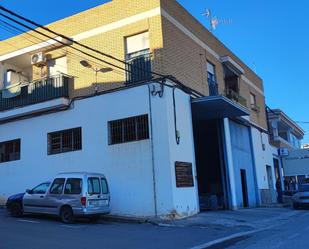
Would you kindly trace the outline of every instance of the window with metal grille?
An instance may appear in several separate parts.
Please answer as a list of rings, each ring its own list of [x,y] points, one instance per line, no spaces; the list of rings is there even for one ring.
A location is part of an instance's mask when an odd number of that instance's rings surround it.
[[[77,128],[76,128],[59,131],[48,133],[48,153],[49,155],[68,152],[74,151],[83,149],[82,148],[82,131],[81,127]]]
[[[109,132],[109,143],[110,145],[123,143],[142,140],[147,139],[149,139],[149,133],[148,116],[146,113],[145,115],[137,116],[118,120],[110,121],[108,122]]]
[[[0,163],[12,161],[16,160],[20,160],[20,139],[16,139],[16,140],[7,141],[3,142],[0,143]]]

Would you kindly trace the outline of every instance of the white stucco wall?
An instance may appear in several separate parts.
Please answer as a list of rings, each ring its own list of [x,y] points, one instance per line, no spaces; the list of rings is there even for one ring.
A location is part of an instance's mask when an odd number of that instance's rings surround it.
[[[309,175],[309,149],[299,149],[297,150],[291,151],[289,152],[289,156],[285,157],[283,157],[283,161],[284,175],[286,176]]]
[[[197,177],[195,160],[194,143],[192,121],[190,96],[181,91],[176,89],[175,92],[176,118],[177,128],[180,138],[178,146],[175,137],[174,111],[172,97],[172,91],[166,92],[167,107],[168,134],[170,149],[170,158],[172,186],[174,207],[178,216],[187,216],[199,212],[198,194],[197,185]],[[179,161],[192,163],[192,167],[194,179],[194,187],[180,188],[176,188],[175,161]]]
[[[177,92],[178,118],[179,129],[181,133],[181,143],[178,147],[174,142],[174,122],[171,114],[172,106],[172,89],[166,88],[163,97],[155,96],[149,97],[147,85],[133,88],[86,99],[75,101],[72,109],[56,113],[8,123],[0,125],[0,142],[21,138],[21,160],[3,163],[0,164],[0,199],[4,199],[12,194],[20,192],[52,177],[59,172],[80,171],[102,172],[106,175],[109,182],[111,193],[111,209],[113,214],[136,216],[153,216],[155,212],[155,196],[158,215],[164,215],[174,212],[183,215],[195,214],[198,210],[196,188],[186,188],[177,189],[175,183],[175,176],[174,161],[181,161],[192,162],[195,171],[194,154],[191,119],[190,98],[187,94]],[[108,146],[108,121],[125,118],[149,113],[149,120],[152,119],[153,143],[151,139],[135,142]],[[78,151],[54,155],[47,155],[47,133],[77,127],[82,127],[82,150]],[[152,118],[150,118],[150,106],[152,111]]]
[[[277,149],[269,144],[269,135],[264,132],[262,132],[257,129],[251,126],[251,130],[253,147],[255,163],[257,179],[258,188],[261,189],[269,189],[269,187],[267,175],[266,166],[271,166],[272,170],[273,183],[273,187],[275,190],[275,184],[276,182],[274,168],[274,164],[273,160],[275,156],[275,159],[277,154]],[[263,150],[263,143],[265,147],[265,150]]]

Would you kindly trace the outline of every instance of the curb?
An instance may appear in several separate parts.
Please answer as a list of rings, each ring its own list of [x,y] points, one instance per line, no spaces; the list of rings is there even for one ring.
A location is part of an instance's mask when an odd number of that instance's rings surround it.
[[[189,249],[204,249],[209,248],[215,246],[219,246],[222,244],[239,239],[244,239],[250,235],[256,233],[269,229],[271,227],[267,227],[265,228],[257,229],[245,232],[242,232],[234,234],[221,238],[196,246],[195,246]],[[224,248],[223,246],[222,248]]]
[[[135,218],[122,216],[108,215],[104,215],[106,216],[102,216],[102,219],[106,221],[117,222],[122,223],[139,224],[149,223],[152,224],[152,222],[146,218]]]

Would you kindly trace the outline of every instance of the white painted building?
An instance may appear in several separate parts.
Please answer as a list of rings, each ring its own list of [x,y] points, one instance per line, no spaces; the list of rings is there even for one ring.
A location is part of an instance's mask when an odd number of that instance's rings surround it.
[[[135,216],[158,216],[181,217],[191,215],[199,212],[202,199],[200,186],[205,185],[207,177],[201,169],[197,172],[195,160],[202,154],[197,154],[202,147],[195,141],[195,146],[199,146],[194,150],[194,135],[192,123],[196,125],[210,117],[208,111],[214,106],[220,107],[214,115],[222,118],[224,141],[223,147],[225,162],[223,162],[225,179],[222,183],[224,187],[226,202],[224,208],[237,208],[246,205],[252,207],[260,204],[258,186],[266,185],[265,172],[256,171],[255,167],[260,161],[260,155],[264,158],[262,163],[271,165],[271,150],[258,150],[259,133],[257,129],[241,123],[234,118],[246,115],[246,110],[223,96],[213,96],[197,98],[181,89],[169,80],[166,84],[150,83],[107,92],[103,94],[70,102],[62,98],[7,111],[1,113],[0,138],[2,148],[6,142],[19,141],[19,152],[17,156],[12,152],[7,161],[2,163],[0,169],[0,195],[3,203],[8,196],[47,180],[59,172],[76,171],[92,171],[105,173],[109,181],[112,200],[112,214]],[[73,128],[77,134],[68,136],[74,141],[65,146],[65,133],[74,134]],[[132,128],[125,127],[126,122],[133,122],[135,134],[130,134]],[[118,129],[115,125],[120,124],[123,133],[117,135]],[[57,141],[57,136],[62,138],[62,142]],[[73,136],[80,133],[79,139]],[[241,173],[245,174],[245,183]],[[248,199],[245,205],[243,197]],[[193,120],[191,110],[194,111]],[[139,136],[140,129],[144,129]],[[244,196],[244,190],[248,196]]]
[[[166,89],[162,97],[154,96],[149,92],[148,85],[144,85],[80,100],[73,102],[67,110],[2,124],[0,128],[0,142],[20,139],[20,159],[1,164],[0,171],[0,195],[3,201],[10,195],[22,191],[43,181],[50,179],[59,172],[80,171],[101,172],[106,175],[110,185],[111,195],[111,208],[113,214],[140,216],[166,215],[165,214],[185,216],[199,212],[196,187],[176,188],[175,175],[175,162],[180,161],[192,164],[192,176],[196,175],[195,170],[194,153],[190,101],[190,96],[179,90],[175,90],[175,98],[178,106],[177,117],[177,122],[180,133],[180,144],[176,145],[173,119],[169,118],[173,115],[172,89]],[[116,144],[110,144],[109,121],[119,120],[142,115],[146,115],[149,122],[149,139]],[[51,146],[48,136],[51,132],[61,131],[81,127],[81,149],[69,152],[50,155],[48,146]],[[42,110],[42,103],[1,113],[2,117]],[[45,107],[54,105],[53,101],[43,103]]]
[[[293,181],[298,184],[308,183],[309,181],[309,149],[297,149],[299,150],[294,150],[289,152],[289,155],[283,157],[282,160],[285,179],[285,188],[288,189],[292,186],[288,186],[291,182],[292,181]]]

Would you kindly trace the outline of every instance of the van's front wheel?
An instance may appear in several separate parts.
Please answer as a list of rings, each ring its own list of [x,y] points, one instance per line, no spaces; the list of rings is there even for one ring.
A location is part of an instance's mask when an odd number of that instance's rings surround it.
[[[72,207],[65,206],[61,208],[60,215],[61,221],[66,224],[70,224],[74,222],[74,217],[73,212],[71,208]]]

